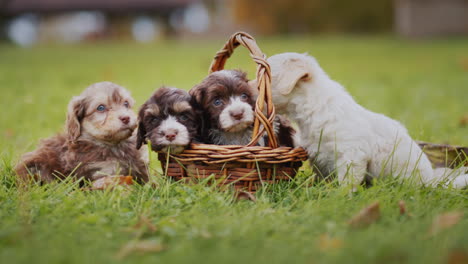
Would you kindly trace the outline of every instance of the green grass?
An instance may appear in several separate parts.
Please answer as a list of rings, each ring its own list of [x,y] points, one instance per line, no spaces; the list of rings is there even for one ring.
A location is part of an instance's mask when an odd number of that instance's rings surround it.
[[[306,185],[311,173],[306,167],[295,181],[261,191],[257,195],[257,202],[233,202],[231,193],[218,191],[205,185],[189,186],[164,180],[156,176],[159,187],[135,186],[129,191],[120,188],[104,192],[84,192],[70,182],[21,189],[16,186],[12,168],[21,154],[34,148],[40,138],[47,137],[63,129],[67,102],[91,83],[104,80],[115,82],[129,88],[139,105],[161,84],[188,89],[204,77],[212,57],[225,41],[221,39],[210,41],[165,42],[149,45],[138,45],[130,43],[97,43],[73,46],[43,46],[25,50],[0,43],[0,104],[4,108],[0,120],[0,263],[106,263],[113,262],[148,263],[446,263],[451,252],[458,250],[468,254],[468,192],[463,190],[419,188],[406,183],[400,184],[388,179],[379,181],[369,189],[362,189],[350,197],[347,190],[331,184]],[[316,57],[328,73],[347,87],[359,103],[372,110],[383,113],[401,121],[416,139],[468,146],[468,128],[459,126],[459,120],[468,113],[468,39],[457,39],[415,42],[386,37],[322,37],[313,38],[297,37],[258,39],[259,45],[267,55],[288,51],[308,52]],[[374,201],[381,201],[382,216],[378,222],[364,229],[351,229],[345,222],[362,208]],[[433,236],[427,236],[434,216],[447,211],[462,211],[464,215],[458,224]],[[121,248],[133,241],[150,241],[163,247],[160,252],[133,252],[120,259]],[[255,67],[244,50],[238,49],[227,67],[247,69],[251,78]],[[134,227],[141,215],[147,217],[158,230],[152,231],[146,227]],[[404,200],[412,217],[398,215],[398,200]],[[326,246],[320,237],[325,234],[339,242],[337,246]]]

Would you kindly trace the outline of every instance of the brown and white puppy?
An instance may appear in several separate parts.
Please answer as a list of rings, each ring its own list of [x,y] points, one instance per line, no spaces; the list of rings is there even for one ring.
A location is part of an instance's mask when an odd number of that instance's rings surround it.
[[[203,143],[222,145],[246,145],[251,141],[252,135],[252,127],[254,119],[254,110],[256,98],[258,93],[255,81],[249,83],[245,73],[237,70],[222,70],[210,74],[199,84],[192,88],[189,92],[193,96],[194,105],[197,110],[203,117],[203,121],[199,131],[200,139]],[[274,125],[276,136],[280,146],[294,147],[293,138],[295,131],[290,124],[288,120],[281,116],[277,116]],[[260,139],[259,144],[263,146],[267,145],[266,136]]]
[[[177,88],[161,87],[143,104],[139,111],[139,124],[137,136],[137,147],[138,149],[149,140],[151,143],[152,150],[177,154],[183,151],[192,141],[196,137],[198,126],[200,121],[191,105],[191,96],[185,91]]]
[[[135,139],[132,135],[137,125],[136,117],[132,109],[134,101],[129,92],[122,87],[110,82],[99,82],[91,85],[80,95],[73,98],[68,105],[68,109],[65,132],[41,141],[37,150],[24,154],[15,169],[19,177],[24,180],[33,178],[40,182],[49,182],[55,179],[73,176],[90,180],[95,180],[103,176],[120,175],[133,175],[140,183],[148,180],[146,165],[139,151],[135,149]]]
[[[254,119],[254,108],[256,95],[257,91],[249,85],[247,80],[246,73],[236,70],[221,70],[210,74],[199,84],[192,88],[189,92],[193,98],[195,106],[202,115],[203,119],[203,125],[200,131],[201,139],[204,143],[222,145],[244,145],[250,142],[252,134],[252,126]]]

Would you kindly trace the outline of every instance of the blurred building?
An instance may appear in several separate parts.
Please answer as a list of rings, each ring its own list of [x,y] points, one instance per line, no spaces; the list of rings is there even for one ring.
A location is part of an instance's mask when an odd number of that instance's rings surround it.
[[[404,36],[413,37],[428,37],[437,36],[460,35],[468,35],[468,0],[395,0],[395,28],[396,32]]]
[[[139,42],[150,42],[166,36],[187,36],[228,35],[234,31],[243,30],[257,34],[307,34],[319,32],[345,33],[388,33],[392,32],[409,37],[425,37],[455,35],[468,35],[468,0],[322,0],[0,0],[0,38],[2,30],[7,38],[19,45],[26,46],[39,42],[69,42],[90,41],[104,38],[119,39],[132,38]]]
[[[23,13],[53,13],[82,10],[90,10],[108,12],[110,13],[137,12],[143,11],[148,12],[155,12],[161,14],[168,14],[175,9],[182,7],[194,2],[194,0],[79,0],[75,1],[65,0],[1,0],[3,12],[5,14],[15,15]]]
[[[75,42],[84,40],[108,37],[117,38],[132,36],[137,41],[145,42],[151,41],[163,35],[177,34],[183,32],[201,33],[208,30],[210,23],[210,13],[203,0],[79,0],[75,1],[67,0],[0,0],[0,22],[3,22],[6,34],[15,43],[26,46],[39,41],[52,41]]]

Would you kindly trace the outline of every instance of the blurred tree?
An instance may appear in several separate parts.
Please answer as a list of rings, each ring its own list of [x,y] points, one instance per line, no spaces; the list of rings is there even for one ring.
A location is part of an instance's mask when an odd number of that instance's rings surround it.
[[[10,1],[11,3],[11,0],[0,0],[0,40],[2,40],[6,39],[5,25],[7,19],[4,12],[5,8]]]
[[[393,13],[392,0],[358,0],[354,1],[340,0],[258,0],[254,1],[246,0],[235,0],[231,1],[233,13],[236,22],[250,27],[262,33],[270,34],[273,33],[284,33],[321,32],[368,32],[391,31],[393,20]]]

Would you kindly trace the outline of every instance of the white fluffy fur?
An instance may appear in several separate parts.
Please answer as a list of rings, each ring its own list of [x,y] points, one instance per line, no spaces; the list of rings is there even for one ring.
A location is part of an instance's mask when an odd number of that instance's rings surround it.
[[[226,133],[222,131],[217,129],[213,129],[209,130],[210,137],[213,139],[213,144],[220,145],[226,145],[226,143],[229,143],[229,145],[246,145],[251,141],[252,137],[252,128],[249,127],[244,130],[238,132],[234,132]]]
[[[273,56],[268,59],[272,72],[272,82],[273,100],[278,112],[286,115],[298,124],[300,131],[300,143],[309,153],[314,166],[325,176],[336,172],[340,184],[352,185],[354,189],[367,177],[378,177],[382,175],[390,175],[414,179],[416,183],[426,185],[434,185],[446,180],[451,181],[454,187],[462,188],[468,185],[468,175],[463,175],[459,172],[451,173],[451,169],[433,169],[431,163],[417,144],[410,137],[405,127],[398,122],[383,115],[372,112],[357,104],[344,88],[338,83],[332,80],[322,69],[314,58],[304,54],[292,53],[284,53]]]
[[[172,141],[167,140],[165,136],[161,136],[156,143],[158,145],[166,145],[168,146],[164,149],[165,153],[170,146],[172,153],[177,153],[181,152],[184,148],[184,146],[190,143],[190,139],[189,134],[187,128],[183,124],[179,123],[175,117],[169,115],[168,118],[163,121],[162,122],[158,129],[158,133],[165,135],[171,133],[175,134],[175,139]]]
[[[254,119],[254,114],[251,105],[241,100],[240,96],[235,96],[230,98],[230,102],[223,110],[220,115],[219,119],[221,127],[223,130],[234,133],[236,132],[240,132],[244,130],[252,124]],[[231,112],[242,112],[243,114],[241,119],[237,120],[231,116]]]

